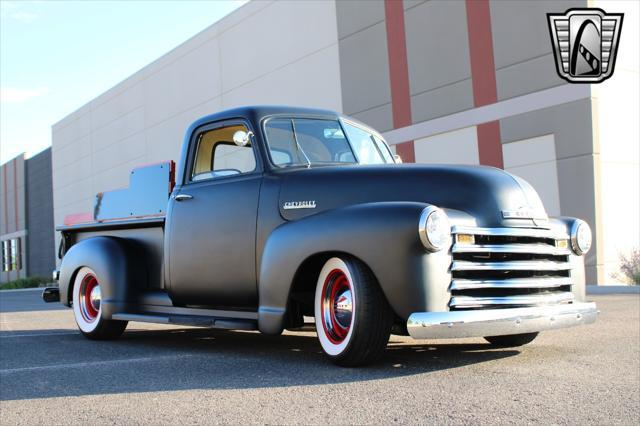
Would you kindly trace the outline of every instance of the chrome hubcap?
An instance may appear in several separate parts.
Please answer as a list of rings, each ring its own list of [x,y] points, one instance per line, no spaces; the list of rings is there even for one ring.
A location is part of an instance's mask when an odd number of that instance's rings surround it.
[[[91,291],[89,298],[91,306],[92,306],[95,311],[99,311],[100,307],[101,297],[101,290],[99,285],[94,287]]]
[[[351,325],[352,309],[352,295],[350,290],[346,290],[337,296],[337,298],[335,301],[334,311],[336,320],[342,327],[347,328]]]
[[[330,341],[335,344],[339,344],[343,342],[348,334],[352,323],[354,304],[351,284],[346,274],[341,269],[335,269],[329,273],[324,283],[322,291],[322,323],[325,334]]]
[[[92,275],[87,275],[83,280],[80,286],[79,302],[81,314],[85,321],[92,322],[96,320],[99,314],[101,301],[101,292],[99,284],[96,277]]]

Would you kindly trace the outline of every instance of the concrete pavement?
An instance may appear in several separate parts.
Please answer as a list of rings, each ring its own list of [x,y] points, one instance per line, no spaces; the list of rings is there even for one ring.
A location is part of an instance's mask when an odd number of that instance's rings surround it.
[[[636,295],[592,296],[602,313],[595,325],[543,333],[531,344],[521,349],[493,349],[480,338],[451,341],[416,341],[393,335],[385,357],[376,367],[349,369],[335,367],[324,358],[314,332],[288,332],[278,337],[264,336],[254,332],[232,332],[132,323],[122,338],[112,342],[89,342],[76,331],[71,310],[39,301],[39,292],[0,292],[0,425],[29,424],[137,424],[252,423],[374,424],[387,423],[478,423],[637,424],[640,420],[640,297]]]

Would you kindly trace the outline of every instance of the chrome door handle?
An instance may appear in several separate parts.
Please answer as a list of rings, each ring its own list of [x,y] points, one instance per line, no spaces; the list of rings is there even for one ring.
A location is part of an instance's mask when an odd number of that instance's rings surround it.
[[[193,198],[193,196],[186,194],[179,194],[175,196],[175,200],[179,202],[182,201],[189,200]]]

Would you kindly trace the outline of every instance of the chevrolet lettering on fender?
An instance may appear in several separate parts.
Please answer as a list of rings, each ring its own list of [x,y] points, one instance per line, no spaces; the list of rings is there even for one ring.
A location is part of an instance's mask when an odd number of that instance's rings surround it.
[[[511,348],[531,342],[541,331],[593,323],[597,317],[596,305],[585,300],[584,256],[591,247],[591,230],[586,222],[570,217],[548,218],[536,190],[524,180],[501,169],[477,166],[400,164],[380,134],[357,120],[327,110],[260,106],[223,111],[198,120],[187,130],[177,170],[172,160],[132,170],[129,188],[99,193],[92,213],[70,215],[59,228],[61,266],[54,274],[60,286],[45,289],[42,298],[72,307],[79,330],[89,339],[115,339],[123,333],[129,320],[240,330],[254,330],[273,335],[304,326],[304,317],[313,318],[320,345],[329,359],[341,366],[367,365],[381,356],[392,333],[423,339],[483,337],[492,345]]]
[[[296,209],[315,209],[316,205],[315,201],[297,201],[293,202],[286,202],[283,207],[285,210]]]

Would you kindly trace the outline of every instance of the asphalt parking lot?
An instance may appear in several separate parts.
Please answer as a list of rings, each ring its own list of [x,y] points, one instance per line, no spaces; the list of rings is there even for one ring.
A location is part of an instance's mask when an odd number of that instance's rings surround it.
[[[90,424],[305,423],[317,424],[477,423],[636,424],[640,423],[640,295],[592,295],[601,312],[598,322],[591,326],[544,333],[523,349],[493,349],[481,339],[450,341],[417,341],[393,336],[383,361],[374,367],[354,369],[337,368],[324,359],[313,332],[286,333],[276,338],[252,332],[230,332],[130,323],[127,333],[117,342],[92,342],[77,333],[71,310],[41,302],[39,291],[0,292],[0,424]]]

